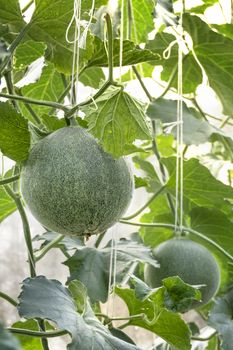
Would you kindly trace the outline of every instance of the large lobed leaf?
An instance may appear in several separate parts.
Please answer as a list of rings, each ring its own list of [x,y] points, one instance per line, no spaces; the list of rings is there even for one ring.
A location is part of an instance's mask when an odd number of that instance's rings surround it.
[[[113,154],[114,156],[119,157],[125,154],[132,153],[132,143],[137,139],[151,139],[150,132],[148,127],[142,105],[136,100],[120,88],[114,88],[109,90],[96,100],[96,106],[92,105],[88,107],[88,113],[86,118],[88,122],[89,129],[92,134],[99,139],[101,144],[106,151]]]
[[[153,52],[148,49],[142,49],[131,41],[127,40],[124,40],[123,43],[122,62],[122,66],[132,65],[144,62],[153,61],[160,61],[160,57],[157,51]],[[105,44],[97,37],[95,37],[94,42],[94,50],[93,54],[88,63],[88,66],[107,67],[108,65],[108,59]],[[114,66],[116,67],[120,65],[120,40],[116,38],[113,42],[113,58]]]
[[[185,14],[183,23],[184,29],[192,36],[194,50],[208,77],[210,86],[214,89],[221,101],[226,114],[232,115],[233,105],[232,94],[233,96],[233,57],[232,53],[233,49],[233,41],[222,35],[215,32],[204,22],[198,17]]]
[[[129,38],[137,44],[146,42],[147,40],[148,33],[150,33],[154,28],[153,18],[154,2],[153,0],[134,0],[130,2],[130,8],[127,1],[124,2],[124,13],[122,17],[124,20],[124,25],[123,30],[124,38],[128,39]],[[133,24],[131,29],[131,33],[129,33],[129,18],[132,18]],[[122,0],[119,3],[119,8],[121,8]]]
[[[184,161],[184,198],[187,202],[189,208],[195,206],[201,206],[209,208],[218,208],[223,211],[228,210],[226,209],[227,203],[227,199],[233,199],[233,188],[230,186],[224,184],[215,178],[205,166],[201,165],[197,159],[192,158],[187,161]],[[176,171],[175,158],[164,158],[163,162],[167,167],[170,173],[170,177],[168,181],[166,186],[169,192],[173,195],[175,194],[176,180]]]
[[[23,283],[22,291],[19,298],[19,315],[27,319],[38,318],[51,320],[56,323],[59,328],[67,330],[72,337],[72,342],[68,345],[67,349],[72,350],[78,349],[83,350],[141,350],[137,347],[111,335],[107,328],[96,318],[88,302],[85,298],[84,290],[80,290],[72,287],[70,291],[59,282],[55,280],[49,280],[42,276],[40,276],[33,279],[31,278],[26,279]],[[81,298],[85,301],[85,309],[82,314],[77,312],[77,305],[74,299]]]
[[[130,316],[141,315],[145,317],[131,318],[129,322],[129,325],[141,327],[146,329],[156,334],[165,340],[177,350],[191,350],[190,337],[190,331],[188,327],[178,314],[166,309],[164,305],[164,297],[163,290],[159,289],[144,299],[140,300],[136,294],[136,290],[125,288],[116,287],[115,290],[116,294],[126,303]]]
[[[21,114],[17,112],[9,102],[4,103],[0,101],[0,128],[1,132],[0,143],[0,149],[3,154],[8,157],[18,162],[24,161],[27,157],[29,152],[30,144],[30,133],[28,127],[28,122]]]
[[[107,247],[100,249],[86,247],[76,251],[74,255],[64,263],[69,267],[70,275],[69,281],[76,279],[80,280],[87,288],[89,296],[93,302],[99,301],[103,302],[107,301],[108,294],[111,253],[111,247],[107,245]],[[117,244],[117,248],[116,259],[117,257],[116,276],[117,282],[121,282],[133,263],[136,262],[146,262],[155,266],[158,266],[152,255],[150,249],[136,242],[124,240],[122,240]]]

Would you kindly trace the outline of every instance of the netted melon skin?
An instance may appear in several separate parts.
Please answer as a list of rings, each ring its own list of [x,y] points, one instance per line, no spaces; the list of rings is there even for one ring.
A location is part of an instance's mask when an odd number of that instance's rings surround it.
[[[220,269],[213,255],[202,245],[187,239],[171,239],[161,244],[153,250],[153,255],[160,265],[160,268],[155,268],[148,264],[145,269],[145,280],[148,285],[154,288],[162,286],[162,279],[172,276],[178,276],[185,282],[192,285],[206,285],[200,288],[202,295],[202,302],[193,302],[192,306],[195,307],[208,303],[218,290],[220,282]]]
[[[21,177],[21,192],[26,203],[34,217],[45,227],[56,232],[69,235],[89,235],[101,233],[105,231],[120,219],[125,212],[131,200],[133,189],[133,179],[127,164],[124,159],[115,159],[101,148],[96,141],[86,130],[79,127],[66,127],[56,131],[38,142],[32,149],[27,160],[22,168]]]

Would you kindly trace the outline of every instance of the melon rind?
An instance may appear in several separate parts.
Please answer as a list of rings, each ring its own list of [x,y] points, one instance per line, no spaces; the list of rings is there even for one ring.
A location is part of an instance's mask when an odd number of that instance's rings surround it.
[[[192,306],[196,307],[208,303],[218,290],[220,282],[220,269],[213,255],[202,245],[187,239],[172,239],[161,244],[153,250],[153,255],[160,265],[160,267],[156,268],[150,265],[145,266],[145,281],[150,287],[154,288],[161,287],[163,278],[174,276],[178,276],[186,283],[193,285],[206,285],[200,288],[202,299],[201,303],[199,302],[194,302]]]
[[[133,189],[133,179],[127,164],[123,158],[115,159],[101,148],[93,137],[83,128],[70,126],[58,130],[38,142],[32,149],[27,160],[22,168],[21,177],[21,192],[26,203],[35,218],[45,227],[56,232],[69,235],[90,235],[104,232],[121,218],[125,212],[131,200]]]

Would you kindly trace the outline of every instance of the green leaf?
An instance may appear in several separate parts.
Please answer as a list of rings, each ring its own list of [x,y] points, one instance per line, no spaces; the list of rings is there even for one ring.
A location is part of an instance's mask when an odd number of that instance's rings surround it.
[[[70,275],[69,281],[76,279],[80,280],[87,288],[89,296],[93,302],[98,301],[106,302],[108,295],[109,273],[111,254],[111,247],[107,247],[100,249],[87,247],[82,249],[77,250],[73,256],[67,260],[64,264],[69,267]],[[125,240],[121,240],[117,245],[117,268],[116,275],[117,281],[121,282],[128,271],[133,262],[147,262],[157,267],[156,261],[153,258],[150,250],[141,244],[134,242]]]
[[[116,328],[111,328],[109,329],[112,335],[122,340],[131,344],[132,344],[136,345],[132,339],[125,333],[120,329]]]
[[[13,160],[20,162],[26,159],[28,155],[30,146],[30,134],[28,128],[28,122],[21,114],[17,112],[9,102],[4,103],[0,101],[0,148],[2,153]]]
[[[61,94],[64,90],[64,86],[61,78],[59,73],[55,69],[53,64],[49,63],[48,65],[44,67],[40,78],[37,82],[30,84],[26,86],[21,89],[23,96],[36,99],[38,100],[57,101]],[[51,109],[51,107],[33,105],[33,109],[39,116],[49,112]],[[23,104],[21,104],[24,115],[31,119],[31,116]]]
[[[138,69],[140,73],[143,78],[149,77],[150,79],[152,76],[152,74],[154,70],[154,66],[148,63],[140,63],[138,67],[136,68]],[[132,67],[131,66],[127,72],[121,76],[121,81],[122,83],[127,82],[131,80],[136,80],[137,78],[135,74],[132,69]]]
[[[201,207],[199,208],[193,208],[190,214],[191,222],[191,227],[195,230],[203,234],[215,242],[223,248],[227,252],[233,256],[233,240],[232,236],[233,228],[233,222],[230,221],[228,216],[215,208],[211,209]],[[222,255],[218,250],[209,243],[205,243],[202,238],[201,243],[207,246],[207,248],[213,251],[218,260],[219,265],[221,270],[221,286],[229,285],[230,279],[232,282],[232,276],[231,278],[232,270],[231,265],[228,264],[229,260]],[[193,236],[194,239],[198,239],[197,238]]]
[[[0,10],[1,8],[0,17],[0,24],[7,24],[11,31],[14,32],[19,32],[26,24],[23,19],[20,8],[18,0],[7,0],[9,1],[4,0],[0,0]]]
[[[196,6],[191,8],[185,11],[197,14],[203,14],[204,16],[204,12],[205,12],[207,8],[212,6],[216,3],[218,3],[218,0],[202,0],[202,3],[204,4]]]
[[[148,49],[142,49],[138,46],[137,46],[132,42],[128,40],[123,40],[122,66],[134,65],[140,63],[151,61],[157,62],[160,58],[156,51],[154,53]],[[94,51],[92,56],[88,63],[88,67],[94,66],[103,67],[108,67],[108,59],[106,49],[104,43],[97,37],[95,37],[94,47]],[[119,66],[120,62],[120,41],[116,38],[113,42],[113,61],[115,67]]]
[[[143,300],[148,298],[153,301],[170,311],[175,312],[183,313],[187,311],[191,308],[193,301],[201,301],[201,292],[196,288],[186,283],[184,283],[182,279],[177,276],[165,278],[162,282],[164,287],[152,289],[148,287],[145,283],[138,278],[134,276],[131,279],[132,284],[134,285],[135,291],[135,295],[138,299]]]
[[[163,284],[165,288],[165,292],[164,294],[165,300],[164,304],[167,309],[172,311],[174,312],[178,312],[182,313],[185,312],[190,309],[191,305],[192,305],[193,301],[200,301],[201,299],[201,293],[198,289],[193,287],[190,285],[185,283],[177,276],[175,277],[170,277],[163,280]]]
[[[209,208],[217,207],[221,210],[226,210],[225,206],[227,205],[226,199],[233,199],[233,188],[224,184],[215,178],[205,166],[201,165],[197,159],[192,158],[187,161],[184,161],[184,180],[183,184],[184,188],[184,198],[187,202],[193,206],[201,206]],[[168,191],[173,195],[175,194],[176,180],[176,174],[175,158],[171,157],[172,158],[163,159],[163,163],[167,166],[170,174],[170,177],[168,181],[166,186]]]
[[[79,248],[83,246],[84,244],[82,238],[78,237],[70,236],[65,236],[55,247],[61,248],[65,248],[66,250],[70,250]],[[40,248],[41,249],[42,248],[58,237],[59,233],[58,235],[56,232],[45,232],[44,234],[35,236],[33,239],[35,241],[44,241]]]
[[[0,222],[1,222],[10,215],[17,209],[15,203],[8,195],[5,191],[3,186],[0,186]]]
[[[224,109],[224,113],[231,116],[233,108],[233,102],[232,98],[233,90],[233,58],[232,54],[233,48],[233,41],[211,30],[209,26],[198,17],[185,14],[183,23],[185,30],[192,36],[194,50],[208,77],[210,86],[213,88],[221,101]]]
[[[215,329],[220,333],[221,345],[221,349],[224,350],[230,350],[232,349],[233,339],[233,322],[232,318],[233,316],[232,309],[232,305],[227,298],[228,297],[224,297],[222,298],[217,298],[217,299],[213,308],[210,313],[208,324]]]
[[[191,227],[196,230],[204,234],[211,239],[217,243],[228,252],[233,255],[233,238],[232,234],[233,230],[233,222],[230,221],[227,215],[215,208],[214,209],[200,208],[194,208],[191,212]]]
[[[218,342],[218,340],[217,336],[213,337],[208,341],[208,344],[204,350],[216,350]]]
[[[139,221],[149,223],[160,222],[164,222],[174,224],[174,217],[171,211],[166,195],[159,195],[149,206],[149,213],[145,213]],[[155,247],[164,241],[173,237],[174,232],[170,229],[165,228],[149,227],[140,227],[140,235],[143,241],[146,246]]]
[[[188,327],[185,323],[181,318],[180,315],[167,310],[163,306],[163,295],[160,288],[152,295],[148,298],[144,300],[140,300],[136,298],[135,290],[123,288],[116,287],[115,290],[116,294],[125,302],[128,308],[130,316],[141,315],[142,313],[145,317],[131,318],[129,321],[129,325],[141,327],[146,329],[156,334],[172,345],[178,350],[191,350],[190,337],[190,332]]]
[[[175,43],[171,48],[170,55],[168,59],[163,58],[164,52],[172,42],[177,39],[173,35],[166,33],[160,33],[158,32],[155,36],[153,40],[149,40],[146,45],[145,48],[162,56],[160,61],[154,61],[152,65],[160,65],[164,68],[161,74],[161,79],[165,81],[169,81],[170,77],[174,74],[174,78],[171,83],[171,86],[177,88],[178,47]],[[196,89],[198,85],[202,83],[202,74],[201,70],[194,57],[191,52],[183,57],[183,69],[185,73],[183,79],[183,93],[193,93]]]
[[[196,118],[196,114],[197,114],[195,110],[187,107],[185,103],[183,103],[183,115],[184,141],[186,145],[194,144],[196,145],[207,142],[210,138],[212,134],[218,132],[218,129],[213,126],[206,121],[205,120]],[[147,110],[147,115],[152,119],[160,119],[164,123],[171,123],[176,122],[177,108],[177,101],[163,99],[159,99],[154,102],[151,102]],[[172,134],[176,137],[177,131],[177,127],[173,126],[172,130]]]
[[[141,177],[135,176],[134,177],[134,181],[135,189],[143,187],[147,187],[148,185],[148,183],[146,179]]]
[[[72,69],[73,51],[74,45],[66,42],[66,31],[73,15],[73,0],[36,0],[36,8],[33,14],[30,24],[31,25],[30,32],[30,36],[34,41],[45,42],[49,50],[49,60],[54,63],[57,70],[66,74],[71,74]],[[88,34],[87,37],[86,50],[80,48],[80,68],[82,68],[89,59],[91,57],[93,45],[93,38]],[[83,14],[91,8],[91,1],[89,0],[83,3],[82,12]],[[69,33],[69,40],[74,38],[74,26],[71,26],[71,29]],[[106,3],[106,1],[97,1],[96,6]]]
[[[128,147],[137,139],[151,139],[150,132],[148,127],[142,105],[132,97],[121,89],[115,88],[108,91],[96,100],[96,104],[98,108],[91,108],[88,106],[89,113],[86,118],[87,119],[90,132],[98,139],[105,150],[117,157],[133,152]]]
[[[154,2],[153,0],[135,0],[131,2],[131,13],[129,13],[129,7],[127,2],[124,2],[124,12],[123,16],[124,20],[124,28],[123,30],[124,38],[127,39],[129,38],[128,34],[129,18],[133,18],[133,23],[131,31],[130,39],[137,44],[147,42],[148,33],[152,31],[154,28],[153,18]],[[121,8],[122,0],[119,3],[119,11]]]
[[[59,328],[67,330],[72,337],[72,342],[68,346],[68,350],[74,350],[78,349],[83,350],[88,350],[92,349],[99,350],[140,350],[139,348],[123,341],[111,335],[111,334],[107,329],[95,316],[87,300],[86,301],[85,312],[82,316],[77,312],[75,303],[71,296],[70,292],[59,282],[55,280],[49,280],[42,276],[40,276],[33,279],[28,277],[23,283],[22,291],[19,298],[19,312],[20,316],[29,319],[35,318],[48,319],[56,323]]]
[[[83,314],[85,310],[86,303],[87,297],[87,290],[85,286],[79,281],[78,280],[74,280],[69,283],[68,288],[75,302],[77,310],[80,314]]]
[[[134,156],[136,157],[133,157],[133,160],[136,168],[140,169],[144,172],[145,176],[145,179],[148,184],[147,189],[148,192],[152,192],[153,193],[157,191],[158,191],[161,186],[161,183],[156,171],[152,163],[138,156]]]
[[[64,118],[62,118],[60,119],[53,115],[42,114],[41,116],[40,114],[40,118],[42,122],[46,127],[48,130],[49,131],[54,131],[61,128],[65,127],[67,125]]]
[[[34,61],[39,58],[43,56],[46,48],[45,44],[40,42],[36,42],[29,40],[19,45],[16,49],[14,56],[14,68],[17,70],[22,70],[24,69]]]
[[[94,88],[97,89],[99,88],[101,82],[105,80],[105,76],[102,69],[98,67],[92,67],[85,69],[83,73],[80,75],[79,80],[81,82],[86,86],[89,86]]]
[[[4,330],[3,326],[0,323],[0,346],[1,350],[20,350],[22,349],[19,343],[16,338],[12,335],[8,331]]]

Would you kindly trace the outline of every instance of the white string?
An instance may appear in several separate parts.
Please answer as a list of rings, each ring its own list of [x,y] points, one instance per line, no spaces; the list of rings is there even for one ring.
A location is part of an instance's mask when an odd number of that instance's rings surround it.
[[[120,44],[119,61],[119,66],[120,82],[122,81],[122,76],[121,78],[122,73],[123,57],[123,48],[124,30],[124,0],[122,0],[121,5],[121,16],[120,33]]]
[[[178,92],[177,111],[177,143],[176,166],[176,189],[175,194],[176,198],[175,209],[175,231],[182,231],[183,223],[183,143],[183,96],[182,98],[183,92],[183,52],[182,48],[183,34],[183,2],[182,4],[182,8],[180,16],[180,34],[178,42],[178,84],[177,88]]]
[[[68,43],[73,44],[73,57],[72,64],[71,87],[71,104],[73,105],[78,103],[78,98],[79,76],[80,54],[80,48],[84,49],[86,48],[87,36],[89,28],[91,24],[94,12],[95,6],[95,0],[92,0],[92,6],[90,12],[90,18],[88,22],[84,21],[81,21],[81,16],[82,0],[74,0],[74,12],[66,31],[66,40]],[[69,39],[69,33],[73,22],[75,22],[74,39]],[[85,27],[81,35],[81,26]]]

